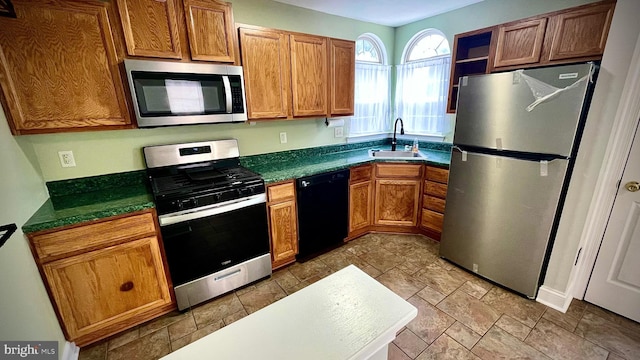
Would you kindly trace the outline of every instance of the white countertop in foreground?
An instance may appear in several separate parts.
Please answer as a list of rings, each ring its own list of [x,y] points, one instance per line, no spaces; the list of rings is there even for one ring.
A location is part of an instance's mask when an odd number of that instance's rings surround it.
[[[417,315],[417,309],[355,266],[351,265],[309,286],[166,356],[163,360],[235,359],[333,359],[386,359],[387,346],[395,337],[397,332]]]

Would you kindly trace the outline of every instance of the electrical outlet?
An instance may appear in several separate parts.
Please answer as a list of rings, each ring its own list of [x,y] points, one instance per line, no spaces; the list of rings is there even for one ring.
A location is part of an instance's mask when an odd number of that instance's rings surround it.
[[[73,152],[69,150],[70,151],[59,151],[58,154],[61,166],[64,167],[75,167],[76,165],[74,157]]]
[[[282,132],[279,134],[280,138],[280,143],[283,144],[287,143],[287,134],[286,132]]]
[[[335,127],[334,130],[334,137],[336,138],[340,138],[344,136],[343,129],[343,127]]]

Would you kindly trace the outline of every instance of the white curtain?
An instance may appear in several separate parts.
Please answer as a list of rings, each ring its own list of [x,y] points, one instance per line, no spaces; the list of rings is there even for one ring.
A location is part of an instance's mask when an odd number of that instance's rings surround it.
[[[380,133],[388,131],[390,127],[390,78],[391,66],[375,64],[367,64],[356,62],[355,81],[355,112],[350,123],[350,135],[360,135]]]
[[[396,96],[395,100],[396,108],[396,116],[403,119],[405,132],[412,134],[429,134],[440,135],[449,130],[445,119],[451,56],[444,56],[404,64],[397,65]]]

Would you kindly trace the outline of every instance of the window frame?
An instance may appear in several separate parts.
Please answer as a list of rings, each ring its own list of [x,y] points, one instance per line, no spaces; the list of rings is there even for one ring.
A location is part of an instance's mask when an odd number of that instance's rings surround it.
[[[413,62],[421,61],[429,59],[434,59],[439,57],[452,56],[451,49],[449,45],[449,54],[442,54],[429,57],[412,60],[409,60],[411,53],[417,44],[424,38],[431,35],[439,35],[450,45],[446,36],[443,32],[437,29],[433,28],[429,28],[420,31],[413,36],[407,43],[404,48],[401,59],[401,64],[405,64]]]
[[[384,45],[382,41],[379,37],[374,34],[370,33],[365,33],[357,37],[356,44],[358,40],[365,40],[372,44],[373,47],[376,51],[380,60],[379,62],[368,61],[364,60],[358,60],[356,52],[356,57],[355,61],[368,64],[372,64],[387,65],[387,56],[386,51]]]

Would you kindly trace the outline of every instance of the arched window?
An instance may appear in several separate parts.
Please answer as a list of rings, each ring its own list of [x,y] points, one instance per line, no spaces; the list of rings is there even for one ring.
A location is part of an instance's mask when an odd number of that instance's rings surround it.
[[[356,41],[355,100],[355,108],[354,115],[350,121],[349,136],[356,136],[369,135],[387,132],[389,127],[391,105],[390,104],[390,79],[391,67],[386,65],[387,61],[386,51],[382,42],[376,35],[368,33],[360,36]]]
[[[402,65],[397,65],[396,98],[396,116],[402,118],[404,122],[405,132],[412,134],[437,135],[442,135],[449,131],[445,118],[451,60],[449,43],[443,33],[435,29],[427,29],[418,33],[411,38],[405,47],[402,58]]]
[[[385,64],[386,56],[383,52],[384,47],[379,39],[372,34],[364,34],[359,37],[356,41],[356,61],[360,62],[380,64],[382,65]]]
[[[438,56],[449,55],[450,51],[449,43],[440,31],[433,29],[428,29],[416,34],[409,42],[405,48],[403,59],[403,63],[405,63],[422,60]]]

